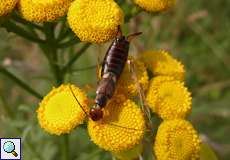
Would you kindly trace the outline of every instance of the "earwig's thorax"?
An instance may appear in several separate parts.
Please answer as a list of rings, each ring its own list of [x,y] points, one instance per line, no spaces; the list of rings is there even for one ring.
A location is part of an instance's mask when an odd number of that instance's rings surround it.
[[[116,42],[122,42],[126,39],[125,36],[120,36],[122,37],[116,37],[115,41],[116,39]]]
[[[123,45],[124,46],[129,45],[129,41],[126,40],[128,39],[124,36],[120,36],[122,37],[116,37],[116,39],[115,39],[113,44],[116,45]]]

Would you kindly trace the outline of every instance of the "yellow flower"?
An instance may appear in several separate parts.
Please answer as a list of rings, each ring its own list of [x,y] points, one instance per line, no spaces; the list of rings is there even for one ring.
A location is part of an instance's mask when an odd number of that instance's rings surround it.
[[[149,105],[153,112],[155,112],[163,119],[169,119],[184,118],[190,113],[191,109],[191,103],[192,97],[191,99],[191,94],[184,85],[184,83],[177,81],[170,80],[170,78],[164,82],[160,83],[163,78],[159,79],[159,78],[155,80],[154,78],[150,83],[149,88],[146,99]]]
[[[161,124],[157,132],[155,143],[153,148],[155,152],[155,154],[158,160],[194,160],[199,159],[200,145],[200,140],[196,131],[193,127],[192,124],[185,120],[179,119],[175,120],[173,120],[165,121]]]
[[[0,16],[2,16],[6,15],[12,11],[16,5],[16,3],[19,1],[17,0],[0,0]]]
[[[72,1],[73,0],[20,0],[19,3],[19,10],[21,14],[26,20],[34,22],[51,22],[56,20],[66,15],[69,7]]]
[[[159,76],[159,75],[170,76],[174,77],[176,79],[180,80],[184,80],[184,76],[185,72],[184,67],[182,63],[171,56],[168,52],[164,51],[147,51],[143,53],[142,52],[141,57],[142,61],[146,64],[147,67],[154,75]]]
[[[85,117],[86,116],[84,112],[78,104],[73,95],[70,89],[70,86],[71,86],[75,96],[76,96],[80,103],[84,108],[84,110],[88,112],[87,98],[85,94],[78,88],[73,85],[62,85],[61,86],[57,88],[53,88],[53,89],[42,101],[37,111],[37,115],[40,126],[44,129],[51,134],[55,134],[58,135],[66,133],[68,133],[78,125],[82,123]]]
[[[134,57],[129,57],[129,61],[130,59],[134,65],[134,71],[136,75],[136,79],[135,78],[133,74],[130,70],[130,67],[128,63],[127,62],[123,72],[124,73],[122,73],[117,85],[117,92],[120,93],[124,94],[129,97],[136,96],[138,93],[139,89],[138,85],[136,81],[137,80],[139,84],[142,86],[144,92],[148,87],[148,82],[149,84],[147,70],[144,64],[139,60],[132,58]]]
[[[145,128],[145,123],[143,115],[140,108],[132,101],[126,98],[122,95],[117,95],[113,97],[113,98],[104,109],[104,115],[103,119],[99,121],[95,121],[89,120],[88,125],[88,131],[91,138],[95,144],[108,151],[115,152],[115,153],[125,151],[130,149],[140,143],[143,137]]]
[[[77,0],[72,3],[72,4],[69,10],[68,15],[68,21],[71,28],[80,39],[82,41],[90,42],[95,43],[103,43],[115,37],[116,34],[118,30],[118,26],[122,24],[123,22],[124,16],[123,12],[119,6],[112,0]]]
[[[164,11],[170,9],[173,5],[174,7],[175,1],[176,0],[133,0],[135,4],[136,4],[145,10],[151,12],[157,12]]]
[[[146,98],[147,101],[149,106],[150,106],[154,113],[156,110],[156,105],[157,95],[156,91],[158,86],[165,82],[173,81],[174,79],[173,77],[167,76],[157,76],[153,78],[152,78],[149,83],[149,86]]]

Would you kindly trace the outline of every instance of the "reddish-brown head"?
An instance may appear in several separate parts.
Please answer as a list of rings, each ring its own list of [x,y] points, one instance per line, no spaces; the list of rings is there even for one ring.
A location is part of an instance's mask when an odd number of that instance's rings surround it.
[[[89,112],[90,117],[93,121],[97,121],[103,118],[103,112],[101,108],[99,107],[95,107],[97,108],[91,108],[90,110],[90,114]]]

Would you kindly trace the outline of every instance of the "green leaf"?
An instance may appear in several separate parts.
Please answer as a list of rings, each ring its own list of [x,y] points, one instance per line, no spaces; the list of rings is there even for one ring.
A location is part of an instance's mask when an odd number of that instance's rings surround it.
[[[207,144],[202,143],[201,145],[200,160],[218,160],[218,159],[215,153],[211,147]]]

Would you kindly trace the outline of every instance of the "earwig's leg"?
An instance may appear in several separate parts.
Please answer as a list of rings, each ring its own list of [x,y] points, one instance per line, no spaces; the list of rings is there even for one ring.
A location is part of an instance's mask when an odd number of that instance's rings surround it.
[[[101,71],[100,67],[101,69],[100,64],[101,66],[100,61],[100,55],[102,48],[101,50],[101,45],[98,46],[97,60],[97,73],[96,71],[97,76],[96,74],[97,80],[97,84],[98,86],[102,73],[101,75]],[[102,65],[103,65],[103,64],[102,63]]]
[[[135,67],[134,62],[133,64],[132,60],[127,60],[127,62],[129,66],[129,70],[132,75],[132,77],[137,86],[138,90],[139,97],[140,99],[141,107],[146,117],[147,117],[150,124],[151,129],[152,128],[151,125],[152,127],[151,115],[150,110],[148,106],[147,101],[146,101],[143,87],[138,81],[137,75],[135,71],[136,70]]]

